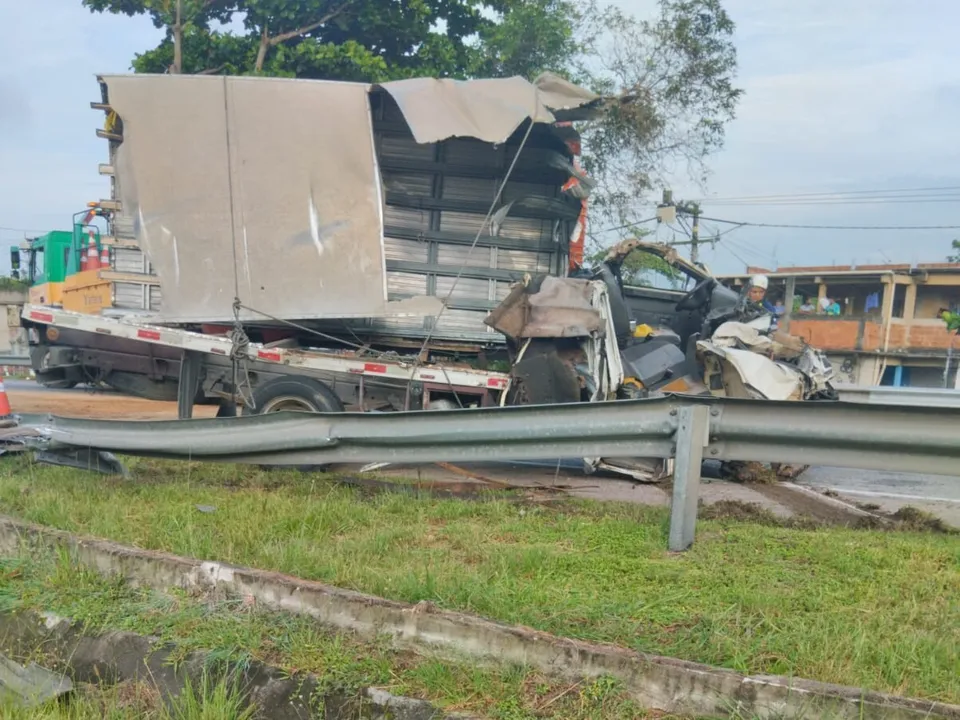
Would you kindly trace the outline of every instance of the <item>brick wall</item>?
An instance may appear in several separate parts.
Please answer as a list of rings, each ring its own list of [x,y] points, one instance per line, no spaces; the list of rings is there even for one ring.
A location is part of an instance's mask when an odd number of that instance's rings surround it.
[[[800,319],[796,317],[790,320],[789,330],[790,334],[800,337],[812,346],[824,350],[856,350],[858,337],[860,330],[860,320],[847,320],[819,318],[808,318]]]
[[[888,338],[885,329],[881,323],[860,319],[793,318],[790,323],[789,332],[804,339],[807,343],[825,351],[846,351],[861,350],[870,352],[882,350],[886,338],[888,351],[928,351],[946,350],[955,341],[954,347],[960,348],[960,339],[947,332],[945,325],[939,321],[923,321],[911,323],[894,320],[890,327]]]

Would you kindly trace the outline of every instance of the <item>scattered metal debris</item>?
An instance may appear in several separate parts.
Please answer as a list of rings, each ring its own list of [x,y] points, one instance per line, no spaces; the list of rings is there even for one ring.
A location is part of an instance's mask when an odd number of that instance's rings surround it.
[[[35,461],[39,463],[82,469],[109,475],[118,475],[125,478],[129,477],[129,471],[111,452],[99,451],[89,448],[64,448],[55,450],[43,450],[36,453]]]

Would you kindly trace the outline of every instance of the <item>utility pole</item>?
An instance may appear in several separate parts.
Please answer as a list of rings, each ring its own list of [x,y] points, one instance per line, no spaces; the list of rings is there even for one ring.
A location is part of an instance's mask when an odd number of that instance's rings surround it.
[[[690,259],[694,264],[698,263],[699,259],[698,249],[699,241],[699,223],[700,209],[698,204],[692,204],[692,211],[691,245]]]
[[[691,234],[691,239],[690,243],[691,247],[690,256],[690,260],[694,263],[698,263],[699,259],[699,228],[700,208],[698,203],[683,202],[677,204],[677,211],[681,214],[689,215],[692,217]]]
[[[678,214],[691,216],[692,222],[689,241],[674,242],[670,245],[691,245],[690,260],[695,263],[699,263],[699,250],[700,238],[699,233],[700,207],[698,203],[690,202],[674,202],[671,190],[663,190],[661,203],[657,206],[657,218],[659,222],[669,224],[674,222]],[[707,240],[715,247],[716,237]]]

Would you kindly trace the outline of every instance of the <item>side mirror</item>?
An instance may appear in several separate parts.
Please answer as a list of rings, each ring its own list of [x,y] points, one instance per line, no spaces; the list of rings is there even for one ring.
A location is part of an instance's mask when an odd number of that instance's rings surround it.
[[[17,246],[10,247],[11,277],[18,280],[20,276],[20,250]]]

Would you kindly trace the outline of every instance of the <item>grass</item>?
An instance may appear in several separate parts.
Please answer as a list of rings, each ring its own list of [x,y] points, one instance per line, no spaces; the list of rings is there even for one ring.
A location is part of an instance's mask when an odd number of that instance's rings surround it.
[[[700,522],[695,548],[680,556],[665,552],[666,511],[633,505],[562,502],[549,507],[518,504],[502,498],[471,502],[387,494],[372,496],[337,486],[327,478],[238,467],[140,461],[133,465],[135,480],[108,479],[61,468],[8,464],[0,468],[0,512],[43,524],[153,549],[269,569],[412,603],[422,601],[555,633],[757,673],[784,674],[950,702],[960,702],[960,537],[954,535],[841,528],[788,528],[769,523],[723,519]],[[202,513],[198,505],[216,508]]]
[[[50,611],[83,624],[90,633],[119,630],[155,636],[177,648],[169,660],[175,664],[196,651],[206,651],[210,662],[241,668],[254,660],[280,668],[290,674],[309,672],[317,676],[319,694],[335,693],[358,699],[360,689],[377,685],[399,694],[432,700],[446,709],[478,712],[498,720],[528,720],[549,708],[551,717],[563,720],[616,720],[645,717],[644,711],[626,697],[617,683],[607,678],[577,685],[560,685],[532,671],[516,667],[481,668],[395,650],[385,642],[362,642],[350,634],[323,630],[308,618],[274,612],[239,602],[174,592],[169,594],[134,588],[115,578],[110,580],[72,562],[65,553],[22,556],[0,559],[0,612]],[[241,694],[227,682],[209,683],[204,678],[199,687],[189,687],[170,711],[153,704],[149,714],[141,701],[129,702],[130,688],[108,690],[65,710],[52,706],[50,714],[37,717],[81,719],[97,717],[97,707],[117,712],[102,717],[145,717],[160,720],[247,720],[251,711],[241,708]],[[47,647],[31,658],[46,667],[60,667],[65,659],[49,656]],[[34,717],[0,709],[0,719]],[[323,698],[316,696],[313,703],[319,707]]]

